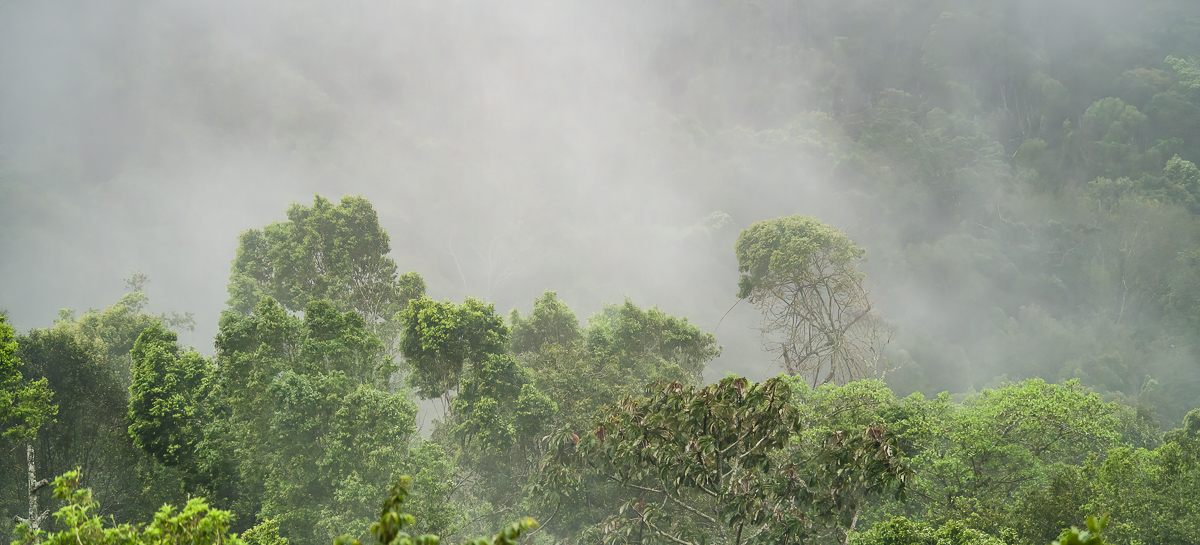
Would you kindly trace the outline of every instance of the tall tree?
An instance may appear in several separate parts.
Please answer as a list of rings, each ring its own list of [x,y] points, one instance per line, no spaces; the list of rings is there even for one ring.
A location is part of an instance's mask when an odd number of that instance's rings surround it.
[[[45,424],[33,444],[36,448],[38,466],[41,472],[51,477],[74,469],[108,497],[104,513],[123,520],[136,503],[137,492],[142,485],[138,478],[139,453],[132,445],[126,431],[127,390],[121,380],[122,370],[110,368],[100,343],[86,337],[76,336],[76,322],[61,322],[51,329],[33,329],[20,337],[20,353],[30,377],[42,377],[56,394],[58,413],[54,420]]]
[[[203,413],[206,400],[214,385],[215,367],[196,351],[181,352],[177,344],[177,335],[160,324],[154,324],[139,335],[131,353],[134,361],[133,383],[129,390],[128,432],[134,444],[160,463],[170,467],[179,467],[185,474],[194,478],[199,472],[199,464],[195,457],[208,419]]]
[[[442,398],[444,408],[450,408],[450,394],[456,390],[465,371],[486,361],[490,356],[504,354],[508,351],[510,332],[503,319],[495,313],[494,306],[469,297],[460,306],[449,302],[438,302],[428,298],[421,298],[414,301],[400,316],[404,329],[401,351],[410,367],[409,383],[423,399]]]
[[[129,434],[128,407],[133,364],[131,350],[142,332],[151,327],[186,326],[191,322],[188,316],[153,315],[143,312],[147,299],[141,289],[147,280],[144,275],[136,275],[126,283],[132,291],[104,309],[89,309],[77,318],[74,312],[63,310],[52,328],[33,329],[18,338],[20,358],[26,363],[25,372],[31,378],[44,378],[55,394],[58,410],[56,419],[44,424],[34,443],[39,471],[50,477],[74,470],[106,500],[101,506],[102,514],[120,521],[133,520],[149,514],[166,502],[179,501],[184,493],[179,470],[164,466],[138,449]]]
[[[523,318],[517,309],[513,309],[509,316],[509,324],[512,330],[512,351],[518,354],[538,351],[544,344],[556,344],[562,347],[566,347],[583,338],[577,317],[564,302],[559,299],[555,291],[547,291],[540,297],[535,299],[532,312],[529,316]]]
[[[379,224],[376,212],[368,200],[360,196],[344,196],[337,206],[318,194],[311,208],[294,202],[287,212],[288,220],[243,232],[239,237],[239,247],[231,268],[228,306],[244,314],[251,313],[262,296],[270,296],[291,312],[300,312],[313,300],[328,299],[340,311],[354,310],[360,314],[373,332],[390,342],[397,332],[389,325],[397,312],[407,306],[408,301],[424,294],[425,284],[420,275],[411,272],[398,276],[395,262],[387,255],[390,251],[390,238]]]
[[[611,360],[618,369],[627,374],[628,378],[622,382],[640,387],[658,380],[681,380],[690,384],[702,383],[704,369],[708,362],[721,354],[721,348],[712,334],[704,332],[686,319],[667,314],[657,307],[642,309],[627,299],[622,305],[609,304],[598,314],[590,318],[586,334],[588,350],[594,358]]]
[[[801,216],[790,216],[755,223],[741,233],[735,246],[740,272],[738,297],[754,304],[763,314],[762,334],[771,351],[778,354],[787,373],[805,376],[813,387],[830,381],[842,383],[869,377],[882,378],[888,369],[888,361],[882,356],[882,348],[891,338],[891,329],[873,310],[858,265],[866,252],[840,231],[815,219]]]
[[[601,312],[590,317],[586,328],[580,327],[574,313],[550,291],[534,301],[533,309],[529,316],[523,317],[515,309],[511,314],[513,348],[522,366],[532,372],[538,389],[546,393],[558,406],[557,425],[586,426],[600,407],[626,396],[641,393],[646,385],[657,381],[701,384],[705,366],[722,352],[713,334],[704,332],[685,318],[670,315],[655,307],[643,309],[627,299],[623,304],[606,304]]]
[[[314,300],[305,307],[303,319],[290,314],[271,298],[263,298],[250,316],[227,310],[223,315],[217,340],[216,389],[207,412],[215,419],[205,436],[204,456],[230,468],[232,485],[227,499],[241,520],[275,520],[284,536],[298,544],[327,543],[348,527],[363,526],[379,503],[380,492],[376,484],[397,478],[415,431],[416,408],[406,391],[398,391],[389,380],[395,367],[361,317],[354,311],[338,312],[329,301]]]
[[[42,424],[52,419],[57,412],[57,406],[50,403],[53,395],[45,378],[30,382],[24,380],[19,367],[23,365],[16,355],[18,345],[14,338],[12,329],[7,323],[7,316],[0,312],[0,428],[2,437],[26,444],[28,516],[17,520],[36,530],[48,515],[38,509],[38,492],[47,482],[37,480],[34,449],[30,441],[35,438]]]
[[[52,419],[57,412],[57,406],[51,403],[53,395],[45,378],[34,381],[25,381],[20,369],[24,364],[17,356],[18,343],[14,340],[13,329],[7,322],[7,315],[0,313],[0,430],[0,435],[21,442],[33,440],[42,424]]]

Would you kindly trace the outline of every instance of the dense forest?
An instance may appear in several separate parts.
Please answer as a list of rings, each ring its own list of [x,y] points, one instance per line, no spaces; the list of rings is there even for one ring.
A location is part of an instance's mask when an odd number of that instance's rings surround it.
[[[529,2],[456,1],[387,7],[352,1],[337,11],[314,3],[80,9],[10,4],[0,14],[0,308],[0,414],[7,456],[0,458],[0,523],[21,543],[433,543],[496,535],[477,543],[806,543],[895,544],[1200,543],[1200,5],[1190,1],[706,0]],[[61,280],[73,294],[118,267],[125,294],[57,313],[26,292]]]

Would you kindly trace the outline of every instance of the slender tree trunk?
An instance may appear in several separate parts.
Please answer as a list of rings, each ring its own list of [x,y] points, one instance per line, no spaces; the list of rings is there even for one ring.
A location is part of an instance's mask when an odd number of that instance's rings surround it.
[[[27,484],[27,489],[29,505],[28,518],[15,517],[17,522],[23,524],[28,524],[30,532],[35,535],[38,531],[42,522],[48,517],[49,510],[39,512],[37,494],[39,490],[49,484],[47,479],[37,480],[36,476],[34,448],[32,444],[27,444],[28,479]],[[36,538],[35,544],[41,540]]]

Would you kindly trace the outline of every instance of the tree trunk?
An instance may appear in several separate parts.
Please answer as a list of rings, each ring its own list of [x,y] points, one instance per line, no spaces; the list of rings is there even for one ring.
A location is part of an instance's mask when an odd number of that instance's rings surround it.
[[[47,479],[37,480],[36,477],[34,448],[32,444],[27,444],[28,480],[27,489],[29,505],[28,518],[15,517],[17,522],[21,524],[27,524],[32,535],[36,536],[41,524],[48,516],[49,510],[43,511],[39,513],[37,492],[42,488],[49,484]],[[35,538],[35,543],[40,542],[40,538]]]

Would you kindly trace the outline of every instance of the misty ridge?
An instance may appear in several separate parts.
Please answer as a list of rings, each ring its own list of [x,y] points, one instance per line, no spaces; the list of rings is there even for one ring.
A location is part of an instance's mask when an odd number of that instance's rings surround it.
[[[126,528],[127,541],[211,522],[214,541],[345,543],[435,534],[452,543],[480,535],[532,543],[1049,543],[1073,525],[1113,542],[1200,543],[1200,360],[1200,7],[1188,1],[732,0],[414,2],[8,2],[0,10],[0,307],[15,344],[4,353],[10,400],[0,501],[5,515],[35,522],[39,510],[91,506],[76,493],[89,488],[106,523],[143,523],[164,503],[210,502],[166,523]],[[13,539],[105,541],[53,516]],[[33,492],[25,484],[28,467],[41,479],[76,473]]]

